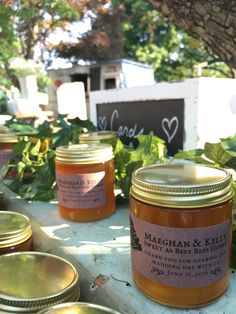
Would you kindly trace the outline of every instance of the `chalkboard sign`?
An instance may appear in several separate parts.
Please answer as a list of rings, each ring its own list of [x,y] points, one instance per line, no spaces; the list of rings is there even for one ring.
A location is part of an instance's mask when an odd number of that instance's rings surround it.
[[[179,149],[183,149],[184,131],[184,99],[165,99],[163,100],[144,100],[127,102],[107,103],[101,103],[97,104],[97,125],[99,130],[110,130],[117,131],[120,138],[125,144],[129,144],[130,140],[135,146],[137,143],[136,136],[143,134],[147,134],[152,131],[157,136],[165,141],[168,151],[168,155],[174,155]]]

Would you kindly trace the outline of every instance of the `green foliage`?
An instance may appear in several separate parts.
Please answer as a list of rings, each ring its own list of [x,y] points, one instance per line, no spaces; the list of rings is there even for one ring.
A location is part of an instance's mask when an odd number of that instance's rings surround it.
[[[149,165],[157,163],[166,163],[166,153],[167,153],[164,141],[150,133],[149,135],[144,135],[138,136],[139,143],[136,149],[129,147],[124,146],[120,140],[118,140],[114,151],[115,157],[115,182],[116,188],[121,190],[121,194],[124,198],[128,199],[131,184],[132,174],[135,170],[143,166]]]
[[[49,78],[46,74],[41,72],[42,73],[38,73],[37,77],[37,81],[38,91],[40,92],[47,93],[47,88],[51,83],[52,85],[52,79]]]
[[[233,77],[233,73],[227,65],[217,62],[215,56],[206,51],[199,40],[194,40],[169,21],[160,15],[158,11],[154,9],[150,2],[145,0],[128,0],[96,1],[44,0],[40,1],[14,0],[12,5],[7,5],[8,1],[1,1],[0,6],[0,76],[1,84],[9,88],[11,84],[18,86],[16,74],[11,67],[11,60],[17,57],[28,59],[33,59],[36,45],[41,54],[39,58],[46,66],[50,65],[56,54],[74,62],[81,59],[101,61],[120,58],[126,58],[150,64],[154,68],[156,80],[160,82],[178,80],[198,76],[198,72],[196,67],[199,63],[208,62],[210,65],[201,69],[202,76],[225,77]],[[81,34],[78,27],[76,36],[70,29],[70,23],[82,20],[86,13],[91,17],[92,30]],[[50,35],[59,29],[74,40],[70,42],[62,36],[59,44],[49,40]],[[40,91],[43,91],[48,82],[40,76],[39,83]],[[73,3],[74,7],[68,5]]]
[[[34,200],[49,201],[55,197],[56,191],[54,155],[55,149],[59,146],[79,142],[80,134],[86,131],[96,131],[95,126],[88,120],[81,120],[78,118],[66,120],[64,115],[59,115],[57,120],[52,123],[46,121],[37,127],[34,127],[34,121],[20,120],[13,119],[7,122],[7,126],[19,134],[19,140],[15,147],[15,158],[2,173],[3,178],[8,170],[16,168],[17,172],[16,178],[6,183],[8,187],[23,198],[29,200]],[[109,143],[113,146],[115,158],[115,186],[120,192],[119,198],[128,199],[131,184],[132,172],[141,167],[157,163],[165,163],[166,159],[167,153],[164,141],[150,133],[149,135],[142,135],[138,137],[139,144],[135,150],[132,146],[125,146],[118,138]]]
[[[4,168],[0,173],[3,180],[8,170],[15,170],[17,174],[14,179],[4,181],[8,188],[20,195],[23,199],[32,200],[49,201],[56,198],[55,165],[55,149],[56,147],[70,143],[78,143],[80,134],[86,130],[92,131],[95,130],[95,126],[88,120],[81,120],[78,118],[66,120],[64,116],[60,116],[53,124],[47,121],[37,127],[34,126],[34,121],[23,119],[18,120],[14,119],[6,122],[7,126],[18,133],[19,135],[18,143],[14,145],[15,158],[9,163],[7,168]]]
[[[124,45],[124,57],[129,58],[152,65],[155,70],[155,76],[158,81],[168,81],[179,80],[198,76],[196,66],[200,63],[214,59],[216,59],[214,55],[211,56],[205,49],[201,42],[193,39],[176,26],[161,15],[148,1],[142,0],[136,0],[132,1],[119,1],[124,5],[125,11],[129,18],[123,23]],[[209,67],[202,69],[202,76],[225,77],[233,77],[229,67],[222,63],[214,63]]]
[[[55,1],[44,0],[40,1],[14,0],[9,5],[7,1],[1,1],[0,5],[0,76],[1,84],[9,88],[12,85],[17,86],[17,80],[15,71],[11,67],[11,63],[14,58],[20,57],[26,60],[33,59],[36,45],[42,52],[49,51],[51,47],[47,46],[49,35],[59,28],[65,30],[69,22],[77,21],[80,17],[80,13],[71,8],[66,0],[53,0]],[[42,62],[44,60],[43,53],[40,57]]]

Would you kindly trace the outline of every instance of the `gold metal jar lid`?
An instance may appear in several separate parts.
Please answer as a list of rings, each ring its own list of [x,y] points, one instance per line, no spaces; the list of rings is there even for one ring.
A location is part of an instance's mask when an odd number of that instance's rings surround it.
[[[74,144],[63,146],[56,148],[56,161],[58,161],[71,164],[77,164],[75,163],[82,164],[90,163],[103,162],[109,160],[113,158],[112,146],[109,144],[102,143],[98,143],[96,144]]]
[[[114,314],[121,314],[121,313],[103,306],[98,305],[89,303],[76,302],[74,303],[70,303],[57,305],[47,309],[41,311],[37,314],[77,314],[81,313],[86,314],[103,314],[107,313]]]
[[[81,134],[80,137],[80,143],[84,143],[97,142],[108,140],[115,138],[119,137],[118,136],[117,132],[113,131],[96,131],[94,132],[90,132]]]
[[[77,272],[73,265],[64,259],[51,254],[38,252],[17,252],[0,256],[0,309],[7,311],[20,313],[25,312],[36,312],[50,306],[61,303],[77,301],[80,293],[78,282],[79,277]]]
[[[29,218],[24,215],[20,213],[9,211],[0,211],[0,249],[3,248],[14,246],[18,244],[22,243],[28,239],[32,236],[32,231],[31,224]]]
[[[183,208],[206,207],[224,202],[232,198],[233,194],[231,186],[231,176],[227,171],[209,166],[207,166],[196,164],[189,164],[156,165],[143,167],[134,172],[132,178],[132,185],[130,193],[134,198],[149,204],[175,208]]]

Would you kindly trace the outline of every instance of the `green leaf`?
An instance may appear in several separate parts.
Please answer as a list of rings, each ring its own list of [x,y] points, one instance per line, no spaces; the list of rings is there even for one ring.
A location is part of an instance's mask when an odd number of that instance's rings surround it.
[[[180,151],[174,155],[174,156],[171,160],[172,163],[175,159],[187,160],[202,164],[211,164],[213,163],[209,161],[202,157],[203,153],[204,155],[204,150],[202,149],[194,149],[196,150]]]
[[[234,139],[232,139],[227,141],[221,142],[221,146],[223,150],[227,152],[227,153],[233,157],[236,157],[236,140]]]
[[[29,125],[18,124],[16,123],[12,123],[10,127],[13,131],[19,133],[17,134],[22,136],[31,135],[35,135],[39,134],[38,130],[37,130],[33,127]]]
[[[38,156],[40,149],[41,144],[41,140],[39,138],[36,143],[30,151],[30,153],[34,156]]]
[[[212,160],[215,164],[219,165],[223,165],[231,159],[231,157],[222,147],[221,143],[205,143],[204,150],[205,155],[208,159]]]
[[[142,160],[138,160],[138,161],[131,162],[127,165],[126,170],[126,176],[130,178],[132,177],[132,173],[139,168],[142,167],[143,163],[143,161]]]
[[[51,145],[53,149],[54,149],[59,146],[66,145],[70,142],[71,136],[71,130],[67,128],[62,128],[64,129],[61,129],[57,132],[53,134],[51,138],[52,140],[52,145]]]

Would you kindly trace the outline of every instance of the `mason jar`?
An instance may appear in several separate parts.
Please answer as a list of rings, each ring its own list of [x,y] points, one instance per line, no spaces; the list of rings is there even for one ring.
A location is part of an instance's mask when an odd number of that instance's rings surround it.
[[[56,178],[58,193],[58,205],[61,216],[66,219],[77,221],[93,221],[102,219],[113,214],[116,206],[115,202],[114,187],[114,161],[113,157],[112,146],[108,144],[96,143],[98,144],[75,144],[58,147],[56,150],[56,156],[55,160],[56,168]]]
[[[157,302],[174,307],[199,307],[212,302],[222,295],[227,288],[230,276],[230,256],[231,248],[233,193],[231,187],[231,176],[227,171],[209,166],[193,164],[173,164],[169,165],[158,165],[143,167],[133,173],[130,195],[130,216],[132,273],[134,281],[139,289],[145,294]]]

